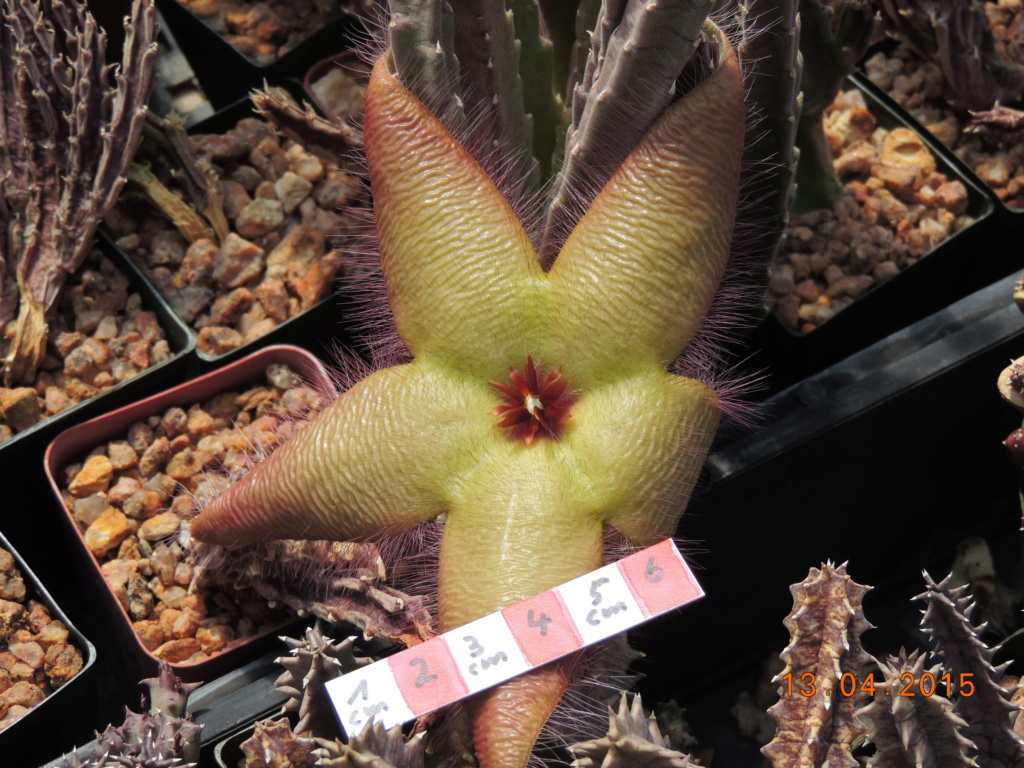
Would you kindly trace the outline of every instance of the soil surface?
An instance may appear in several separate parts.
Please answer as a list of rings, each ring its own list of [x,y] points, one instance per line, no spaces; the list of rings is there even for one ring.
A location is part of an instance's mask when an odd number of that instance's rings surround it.
[[[1014,141],[1003,147],[977,133],[970,132],[971,116],[967,111],[955,111],[946,102],[947,84],[939,64],[923,61],[905,45],[898,45],[892,51],[876,53],[865,62],[864,69],[869,78],[887,93],[979,175],[1008,206],[1024,209],[1024,142]],[[984,4],[999,50],[1009,61],[1024,65],[1024,52],[1012,43],[1019,33],[1022,17],[1022,0],[1002,0]],[[1022,104],[1004,104],[1010,107],[1021,108]]]
[[[286,53],[314,33],[341,15],[343,4],[338,0],[265,0],[259,3],[248,0],[178,0],[206,24],[221,35],[239,51],[258,65],[268,64]]]
[[[258,338],[326,297],[341,265],[340,249],[350,240],[355,224],[348,210],[369,204],[362,182],[333,163],[306,152],[298,143],[281,139],[267,123],[249,117],[225,134],[191,136],[194,151],[216,172],[221,201],[210,201],[210,206],[222,208],[229,230],[221,243],[211,226],[197,232],[177,227],[150,203],[132,197],[131,189],[104,220],[121,246],[144,270],[178,315],[198,332],[198,350],[209,356],[219,356]],[[179,193],[178,205],[185,205],[180,170],[154,165],[153,172],[168,189]]]
[[[15,722],[81,671],[84,661],[81,651],[69,642],[69,631],[62,621],[52,619],[49,608],[31,595],[11,553],[0,547],[0,732]]]
[[[50,319],[47,349],[32,386],[0,388],[0,445],[15,435],[170,358],[173,354],[154,313],[143,308],[140,294],[130,292],[129,279],[95,248],[77,272],[68,278],[55,316]]]
[[[833,155],[836,173],[847,194],[830,209],[790,217],[785,247],[772,269],[769,290],[775,316],[793,331],[811,331],[854,302],[859,296],[910,266],[951,235],[974,222],[966,213],[969,201],[966,186],[937,171],[935,157],[916,133],[904,127],[889,129],[879,126],[858,89],[841,93],[825,114],[825,130]]]
[[[178,537],[184,521],[195,515],[200,500],[217,495],[225,483],[225,474],[204,472],[214,468],[238,475],[306,423],[302,417],[322,406],[322,398],[285,365],[270,365],[267,370],[267,383],[241,392],[226,392],[184,409],[176,407],[133,424],[122,438],[97,446],[84,460],[65,469],[61,484],[63,500],[83,533],[85,544],[100,562],[105,580],[126,611],[141,642],[154,656],[170,663],[198,662],[246,639],[281,626],[295,614],[285,609],[272,609],[250,589],[236,590],[197,576]]]

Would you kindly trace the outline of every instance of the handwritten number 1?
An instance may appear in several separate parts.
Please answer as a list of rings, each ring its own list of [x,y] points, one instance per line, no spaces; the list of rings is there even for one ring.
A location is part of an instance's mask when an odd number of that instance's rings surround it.
[[[438,675],[434,674],[428,674],[428,666],[426,660],[422,658],[416,657],[409,661],[409,667],[420,666],[420,671],[414,684],[416,688],[420,688],[432,681],[438,679]]]

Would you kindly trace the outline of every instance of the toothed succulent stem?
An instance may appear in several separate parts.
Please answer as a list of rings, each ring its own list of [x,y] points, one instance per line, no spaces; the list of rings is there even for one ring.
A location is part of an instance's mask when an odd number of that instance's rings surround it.
[[[853,713],[862,692],[850,697],[840,695],[840,681],[847,672],[860,680],[860,669],[873,658],[862,649],[860,635],[871,627],[862,612],[862,600],[870,588],[853,582],[843,565],[836,567],[827,562],[820,569],[812,568],[805,581],[790,587],[795,606],[783,622],[791,635],[791,642],[780,655],[787,667],[775,679],[789,682],[779,687],[780,699],[769,711],[778,726],[775,738],[761,750],[775,768],[817,768],[827,763],[830,768],[859,768],[850,751],[865,735],[866,729]],[[799,689],[809,679],[813,681],[813,693],[804,696]]]
[[[907,654],[902,648],[898,657],[890,657],[888,663],[878,663],[885,682],[876,683],[873,702],[857,712],[858,716],[871,724],[871,738],[876,748],[875,755],[868,760],[868,768],[901,768],[908,765],[917,768],[971,768],[977,765],[968,755],[974,745],[960,733],[967,724],[954,713],[952,703],[941,695],[913,696],[900,695],[907,687],[907,681],[921,681],[923,675],[930,674],[937,679],[942,675],[941,664],[926,670],[924,655],[916,653]]]
[[[122,66],[110,88],[110,70],[104,59],[106,38],[81,0],[1,0],[0,57],[4,63],[0,78],[0,217],[0,331],[15,316],[13,283],[20,294],[20,307],[3,367],[4,384],[31,383],[45,350],[48,312],[57,300],[66,275],[76,270],[91,248],[96,227],[117,198],[125,181],[124,174],[140,142],[156,54],[156,12],[151,0],[134,0],[127,26]]]
[[[736,20],[741,29],[741,38],[737,48],[740,58],[749,68],[746,79],[748,113],[752,116],[745,140],[743,190],[750,207],[744,216],[753,223],[757,236],[746,248],[760,268],[770,266],[783,243],[786,224],[795,193],[795,175],[800,154],[795,145],[798,121],[802,107],[801,82],[803,65],[799,52],[800,24],[797,12],[798,0],[752,0],[740,4]]]
[[[570,97],[572,118],[567,131],[561,164],[550,195],[541,237],[540,257],[549,262],[558,252],[581,209],[585,209],[643,135],[671,103],[676,94],[677,80],[697,48],[712,2],[708,0],[686,3],[629,1],[603,4],[591,37],[591,48],[582,78]],[[713,24],[706,28],[711,35],[720,34]]]
[[[960,681],[965,674],[974,687],[969,696],[961,689],[954,711],[966,721],[965,736],[977,746],[977,763],[986,768],[1010,768],[1024,764],[1024,740],[1013,731],[1013,719],[1022,708],[1010,702],[1016,686],[1011,691],[999,684],[1009,662],[994,668],[991,662],[993,653],[978,636],[978,630],[969,622],[973,608],[965,586],[954,588],[949,585],[950,577],[937,584],[925,573],[927,590],[916,598],[928,604],[921,622],[923,630],[932,636],[938,653],[944,660],[944,671],[952,675],[953,680]]]

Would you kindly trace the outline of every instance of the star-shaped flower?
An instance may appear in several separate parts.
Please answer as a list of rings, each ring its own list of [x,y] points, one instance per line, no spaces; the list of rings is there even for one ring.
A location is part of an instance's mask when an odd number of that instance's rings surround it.
[[[373,69],[366,102],[365,139],[385,281],[397,328],[414,361],[375,372],[354,386],[289,442],[212,504],[192,524],[192,534],[203,541],[231,544],[271,538],[361,539],[407,530],[445,514],[439,573],[439,628],[451,629],[602,566],[604,525],[612,525],[631,540],[646,546],[673,534],[719,420],[716,393],[705,384],[667,372],[698,330],[717,290],[730,250],[743,138],[743,88],[735,55],[727,50],[716,71],[659,119],[589,207],[548,272],[543,269],[527,233],[498,189],[473,158],[391,74],[386,53]],[[477,696],[471,704],[477,753],[484,768],[524,766],[537,733],[568,684],[573,660],[551,664]]]

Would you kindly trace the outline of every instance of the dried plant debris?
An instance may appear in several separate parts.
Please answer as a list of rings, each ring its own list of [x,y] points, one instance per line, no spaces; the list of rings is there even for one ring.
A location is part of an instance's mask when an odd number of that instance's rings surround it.
[[[1015,689],[1004,688],[1000,683],[1008,663],[995,667],[991,663],[993,652],[982,641],[970,620],[973,609],[966,594],[966,587],[949,587],[949,577],[937,584],[925,573],[927,590],[917,597],[928,605],[921,623],[924,630],[931,635],[946,672],[963,688],[964,674],[973,685],[973,691],[960,690],[954,711],[968,723],[963,733],[977,748],[977,762],[986,768],[1011,768],[1024,764],[1024,740],[1013,731],[1013,722],[1021,708],[1011,702]]]
[[[1013,593],[1000,579],[996,571],[992,553],[985,539],[980,537],[970,537],[959,543],[950,578],[949,587],[967,586],[967,592],[974,604],[972,621],[1000,637],[1005,637],[1013,631],[1016,619]]]
[[[853,713],[862,693],[852,696],[840,695],[839,681],[847,673],[859,681],[861,668],[873,660],[861,647],[860,636],[870,625],[862,612],[862,600],[870,588],[856,583],[847,575],[845,565],[836,567],[829,563],[818,569],[812,568],[804,581],[791,587],[795,605],[784,621],[792,639],[780,656],[787,666],[776,680],[793,684],[779,686],[780,700],[769,711],[778,724],[775,739],[761,750],[775,768],[817,768],[827,762],[829,768],[858,768],[850,750],[865,736],[866,729]],[[808,679],[813,680],[813,695],[791,695]]]
[[[923,60],[908,44],[901,44],[893,50],[878,52],[864,63],[867,75],[919,121],[940,141],[955,152],[1008,205],[1024,208],[1024,143],[1019,140],[1019,111],[1024,104],[1003,99],[998,106],[991,101],[972,107],[974,113],[949,107],[947,99],[950,81],[943,63],[933,60]],[[1023,16],[1021,0],[999,0],[1001,2],[963,3],[964,9],[973,6],[969,13],[975,13],[975,6],[981,6],[1000,56],[1020,68],[1024,65],[1018,40]],[[968,89],[966,94],[971,97],[985,92],[988,88],[976,90]],[[988,85],[997,85],[993,79]]]
[[[15,435],[170,358],[172,351],[154,313],[144,309],[140,295],[131,293],[128,278],[97,249],[92,249],[77,272],[70,276],[48,324],[45,353],[28,385],[10,388],[0,387],[0,445]]]
[[[871,703],[856,714],[869,725],[876,752],[867,762],[868,768],[969,768],[978,764],[967,755],[974,745],[960,733],[967,724],[953,712],[953,704],[941,695],[900,696],[909,681],[921,681],[923,675],[930,674],[937,680],[942,674],[941,664],[926,670],[924,656],[915,652],[908,655],[902,650],[898,656],[878,665],[885,681],[875,683],[875,693]]]
[[[251,589],[237,589],[229,576],[216,583],[204,577],[193,590],[194,570],[179,539],[183,519],[193,516],[199,498],[219,491],[216,477],[202,474],[204,468],[217,465],[229,471],[245,472],[254,460],[252,455],[268,451],[304,425],[303,416],[321,406],[324,398],[284,365],[269,365],[266,384],[241,392],[222,392],[204,403],[182,408],[176,407],[133,424],[121,438],[96,447],[84,461],[65,468],[61,494],[83,533],[86,545],[99,561],[105,580],[127,613],[142,644],[158,658],[171,663],[188,663],[202,660],[246,638],[283,625],[294,613],[273,607]]]
[[[902,126],[891,130],[878,126],[859,89],[842,93],[826,112],[824,127],[833,152],[835,170],[847,193],[831,209],[791,216],[785,246],[772,269],[769,289],[774,313],[783,325],[795,331],[810,332],[853,303],[863,293],[917,262],[943,241],[974,222],[967,212],[969,201],[966,185],[938,172],[935,157],[918,134]]]
[[[96,738],[96,756],[83,762],[76,753],[64,759],[63,768],[183,768],[195,764],[199,758],[201,725],[194,723],[191,715],[186,714],[188,696],[199,684],[183,684],[167,664],[161,664],[158,677],[141,681],[148,689],[148,710],[143,713],[127,712],[124,723],[119,727],[110,726]],[[146,696],[142,704],[146,708]]]
[[[577,760],[572,765],[582,768],[682,768],[696,765],[689,757],[670,748],[667,739],[661,734],[655,716],[645,714],[639,694],[634,696],[631,705],[627,705],[626,694],[622,693],[618,713],[609,707],[609,727],[606,735],[598,739],[573,745],[570,749]]]
[[[341,117],[333,121],[319,117],[309,104],[304,104],[301,108],[271,89],[253,91],[251,99],[258,114],[270,123],[284,136],[327,162],[335,162],[344,155],[351,154],[351,149],[363,146],[362,133]]]
[[[84,663],[81,651],[69,642],[69,631],[62,621],[51,618],[49,609],[31,595],[11,553],[0,547],[0,731],[4,730],[81,671]]]
[[[132,183],[105,222],[121,246],[138,262],[169,301],[176,313],[199,332],[198,349],[209,356],[221,355],[259,337],[320,301],[328,292],[341,265],[340,250],[349,242],[355,223],[345,209],[367,205],[367,194],[361,182],[334,161],[317,156],[291,140],[282,141],[268,123],[249,117],[225,134],[175,137],[180,130],[176,122],[164,126],[163,140],[144,143],[140,157],[150,165],[132,167]],[[169,154],[168,145],[181,148]]]
[[[283,708],[284,712],[296,711],[299,718],[294,730],[298,733],[311,733],[321,738],[335,738],[341,736],[331,702],[325,687],[329,681],[355,670],[372,662],[369,658],[356,656],[353,650],[355,638],[351,637],[336,643],[323,633],[327,629],[318,622],[317,627],[307,629],[303,639],[283,638],[290,650],[290,655],[279,658],[278,663],[286,669],[276,681],[277,691],[290,697]]]
[[[4,0],[0,5],[0,58],[6,63],[0,78],[0,189],[0,320],[4,386],[30,384],[46,353],[47,325],[67,275],[78,268],[91,247],[96,226],[115,201],[124,182],[124,173],[140,141],[156,53],[155,9],[151,0],[134,0],[126,29],[124,56],[113,88],[105,57],[106,38],[80,0]]]
[[[287,718],[276,720],[268,720],[257,722],[252,736],[241,743],[241,749],[245,757],[239,764],[239,768],[315,768],[318,764],[314,751],[319,747],[312,737],[296,734]]]
[[[341,16],[345,3],[340,0],[178,0],[208,26],[221,35],[242,54],[260,66],[268,64],[286,53],[323,27]]]

